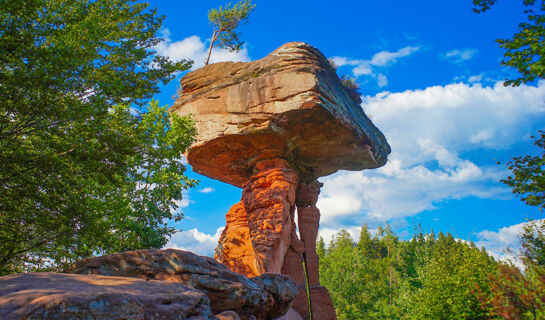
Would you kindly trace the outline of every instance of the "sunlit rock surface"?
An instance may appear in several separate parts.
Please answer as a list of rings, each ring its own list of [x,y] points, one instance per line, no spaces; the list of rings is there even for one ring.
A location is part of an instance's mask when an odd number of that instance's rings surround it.
[[[304,43],[294,42],[282,46],[263,59],[246,63],[223,62],[209,65],[189,73],[181,81],[182,93],[169,111],[182,115],[191,114],[197,123],[198,134],[197,141],[188,153],[188,160],[193,170],[215,179],[241,187],[251,177],[255,164],[261,160],[280,158],[288,160],[304,180],[310,180],[333,173],[338,170],[360,170],[379,167],[385,163],[390,148],[382,134],[365,115],[358,103],[349,97],[336,74],[324,56],[316,49]]]
[[[230,270],[222,264],[211,258],[197,255],[186,251],[171,249],[158,250],[146,249],[108,255],[82,260],[76,263],[68,272],[80,274],[90,274],[112,276],[134,277],[146,280],[160,280],[188,285],[206,294],[210,301],[211,309],[214,314],[230,311],[236,312],[241,319],[270,319],[275,318],[286,313],[291,305],[297,292],[296,286],[287,276],[273,277],[264,275],[250,279],[245,276]],[[269,284],[264,287],[263,283]]]
[[[136,320],[153,319],[178,320],[183,319],[199,320],[210,319],[216,319],[211,310],[208,297],[202,292],[181,283],[177,283],[158,281],[147,281],[133,278],[47,273],[26,273],[0,277],[0,319],[7,320],[34,319],[132,319]]]
[[[359,170],[377,168],[386,163],[390,148],[385,138],[364,113],[359,103],[351,98],[326,58],[316,49],[304,43],[294,42],[282,46],[263,59],[246,63],[225,62],[209,65],[189,73],[181,81],[181,94],[169,111],[182,115],[191,114],[196,123],[198,132],[197,140],[187,152],[187,158],[194,171],[215,179],[243,188],[242,200],[230,209],[226,217],[227,225],[221,236],[215,258],[232,270],[251,276],[267,272],[286,274],[296,282],[299,292],[288,318],[335,319],[335,312],[327,289],[320,285],[318,271],[318,258],[315,248],[320,216],[316,203],[321,185],[316,179],[341,170]],[[296,231],[295,212],[297,208],[299,235]]]

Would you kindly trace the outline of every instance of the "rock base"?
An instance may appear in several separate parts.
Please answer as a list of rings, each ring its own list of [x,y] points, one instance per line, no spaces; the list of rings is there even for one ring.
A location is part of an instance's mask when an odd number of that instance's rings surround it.
[[[320,214],[316,204],[322,184],[315,180],[308,182],[300,182],[296,172],[284,159],[274,159],[258,162],[254,170],[254,174],[244,186],[241,202],[234,205],[226,215],[227,224],[221,236],[214,258],[232,270],[250,276],[266,272],[281,273],[288,276],[296,283],[299,292],[295,298],[293,309],[301,319],[316,319],[335,319],[335,312],[327,289],[319,285],[319,263],[316,251],[316,240],[319,226]],[[297,234],[295,220],[295,207],[297,211],[300,239]],[[310,302],[307,296],[307,288],[312,288]]]
[[[31,319],[132,319],[136,320],[153,319],[175,320],[184,319],[198,320],[216,319],[211,310],[208,297],[202,292],[181,283],[175,283],[160,281],[147,281],[138,279],[119,277],[109,277],[93,275],[80,275],[44,273],[13,274],[0,278],[0,319],[8,320]]]

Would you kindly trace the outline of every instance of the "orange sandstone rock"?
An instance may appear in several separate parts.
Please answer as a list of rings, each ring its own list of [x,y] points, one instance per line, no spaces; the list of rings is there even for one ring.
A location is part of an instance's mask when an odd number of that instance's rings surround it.
[[[304,43],[294,42],[282,46],[263,59],[246,63],[225,62],[208,65],[185,75],[181,81],[182,94],[168,111],[182,115],[192,115],[198,131],[197,140],[188,151],[187,158],[194,171],[215,179],[240,187],[250,180],[254,168],[259,161],[277,158],[286,159],[304,181],[308,181],[342,170],[360,170],[379,167],[385,164],[390,148],[383,135],[368,118],[357,101],[352,100],[345,90],[335,71],[320,51]]]
[[[209,65],[189,73],[181,80],[182,93],[169,111],[181,115],[192,115],[198,131],[197,140],[188,151],[186,156],[194,171],[215,179],[243,188],[242,201],[230,209],[226,217],[227,225],[221,237],[216,254],[217,259],[232,270],[251,275],[269,272],[286,274],[296,282],[300,290],[290,314],[290,318],[314,319],[335,319],[335,312],[327,289],[319,285],[318,258],[315,248],[320,216],[316,203],[321,185],[316,179],[341,170],[360,170],[379,167],[385,164],[390,148],[385,138],[364,113],[359,102],[350,97],[334,70],[320,51],[304,43],[296,42],[283,45],[263,59],[246,63],[225,62]],[[297,207],[300,240],[296,234],[294,217],[295,203]],[[307,287],[310,293],[310,299],[306,297]],[[303,271],[303,259],[307,267]]]
[[[244,186],[242,197],[248,217],[248,225],[250,232],[250,237],[256,254],[258,269],[261,273],[265,272],[280,273],[283,263],[284,257],[289,246],[292,227],[292,218],[295,208],[295,194],[297,186],[297,176],[294,170],[289,167],[286,161],[279,159],[267,160],[257,164],[255,169],[256,173]]]
[[[242,201],[231,207],[226,216],[226,225],[220,237],[218,246],[215,253],[215,259],[226,266],[231,270],[242,274],[248,277],[257,276],[261,274],[257,261],[255,252],[250,237],[250,231],[248,225],[248,217]]]
[[[312,312],[312,320],[332,320],[336,319],[336,315],[332,300],[328,291],[325,287],[321,286],[309,287]]]
[[[335,310],[331,298],[327,289],[320,285],[319,276],[319,258],[316,251],[316,241],[319,227],[320,213],[316,205],[320,189],[323,184],[315,180],[308,183],[300,183],[296,195],[296,203],[297,207],[299,231],[305,248],[305,262],[307,279],[307,283],[310,293],[310,302],[312,313],[312,319],[316,320],[328,320],[336,318]]]
[[[296,230],[296,225],[292,215],[292,227],[290,239],[290,246],[288,249],[284,258],[284,263],[281,272],[286,275],[297,284],[299,292],[296,296],[293,305],[293,307],[298,314],[303,319],[310,319],[310,307],[308,303],[307,288],[307,280],[303,264],[304,262],[305,245],[298,237]]]
[[[297,204],[298,222],[300,235],[305,247],[305,254],[306,270],[309,286],[319,285],[319,273],[318,269],[319,265],[318,256],[316,252],[316,241],[319,227],[320,213],[316,205],[320,189],[323,184],[317,181],[313,181],[309,183],[301,183],[297,191]]]
[[[285,255],[281,273],[286,275],[297,284],[298,292],[293,303],[293,307],[302,319],[310,319],[310,307],[308,303],[307,289],[305,273],[303,265],[304,260],[302,252],[296,252],[293,247],[290,246]]]

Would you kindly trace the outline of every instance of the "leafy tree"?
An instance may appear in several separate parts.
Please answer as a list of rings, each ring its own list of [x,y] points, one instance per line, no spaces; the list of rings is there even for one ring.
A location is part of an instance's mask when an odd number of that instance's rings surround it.
[[[239,25],[247,22],[250,14],[256,7],[251,0],[242,0],[233,5],[230,3],[223,7],[222,6],[213,9],[208,12],[208,20],[214,29],[205,64],[208,65],[213,47],[227,48],[232,51],[239,51],[244,42],[240,40],[240,33],[235,31]]]
[[[416,279],[419,285],[411,288],[408,294],[410,298],[405,300],[402,308],[406,310],[408,319],[490,319],[489,310],[481,308],[477,286],[487,291],[487,276],[495,267],[496,263],[483,251],[477,249],[474,245],[456,241],[451,234],[444,235],[440,233],[426,254],[427,261],[420,260],[416,267],[417,273]]]
[[[512,188],[512,192],[521,197],[521,200],[525,202],[528,205],[539,207],[541,209],[545,208],[545,131],[539,131],[540,135],[539,139],[532,137],[534,140],[534,144],[541,149],[541,154],[537,156],[528,155],[513,158],[508,164],[508,168],[512,171],[512,175],[501,181]]]
[[[490,274],[490,294],[482,296],[483,305],[491,308],[493,313],[499,316],[503,319],[512,320],[522,320],[526,319],[531,320],[543,319],[545,316],[545,279],[542,274],[535,273],[533,269],[527,269],[524,274],[516,267],[506,264],[501,264],[496,271]]]
[[[180,217],[175,214],[182,189],[195,183],[183,176],[184,168],[177,158],[192,140],[194,129],[189,119],[175,117],[170,125],[165,109],[153,102],[146,113],[145,102],[158,92],[158,83],[172,80],[174,72],[189,69],[190,61],[173,62],[156,54],[154,48],[160,40],[155,36],[163,19],[145,4],[132,0],[31,0],[18,1],[0,0],[0,189],[0,275],[60,263],[97,253],[148,247],[161,247],[173,230],[164,224],[165,219]]]
[[[495,314],[501,315],[505,319],[540,319],[544,317],[545,289],[545,221],[531,221],[525,226],[521,236],[523,262],[526,269],[524,273],[512,266],[508,265],[501,266],[490,278],[493,295],[487,302]],[[502,64],[508,66],[515,67],[521,74],[520,78],[507,80],[504,84],[514,86],[545,78],[545,60],[544,56],[545,38],[545,0],[523,0],[527,21],[519,23],[519,31],[510,39],[498,39],[497,42],[506,50]],[[539,138],[532,137],[535,145],[541,149],[541,154],[537,156],[528,155],[513,158],[508,164],[508,168],[512,171],[512,175],[501,181],[512,188],[512,192],[518,196],[528,205],[535,206],[542,210],[545,206],[545,180],[544,176],[545,160],[545,134],[542,130]],[[490,9],[498,0],[473,0],[475,12],[480,13]]]
[[[522,257],[524,265],[530,268],[534,268],[536,271],[539,270],[545,275],[545,220],[536,220],[529,222],[525,225],[521,234]]]
[[[518,86],[523,83],[527,83],[540,78],[545,78],[545,59],[544,55],[545,41],[545,4],[545,0],[522,0],[525,7],[524,11],[527,17],[528,21],[519,23],[519,30],[515,33],[511,39],[496,39],[502,48],[507,49],[504,55],[505,59],[502,61],[502,65],[514,67],[521,73],[521,78],[506,80],[504,85]],[[498,0],[473,0],[474,8],[473,10],[478,13],[484,12],[491,8]]]
[[[496,268],[497,264],[485,251],[476,248],[474,244],[457,241],[449,234],[445,235],[423,234],[420,228],[410,241],[402,241],[397,238],[387,224],[379,229],[373,237],[369,231],[367,226],[363,226],[358,243],[353,243],[348,233],[343,230],[336,235],[328,248],[324,248],[323,240],[318,242],[320,258],[320,270],[322,282],[330,291],[339,319],[497,319],[486,306],[483,310],[480,299],[480,293],[490,295],[488,274]]]

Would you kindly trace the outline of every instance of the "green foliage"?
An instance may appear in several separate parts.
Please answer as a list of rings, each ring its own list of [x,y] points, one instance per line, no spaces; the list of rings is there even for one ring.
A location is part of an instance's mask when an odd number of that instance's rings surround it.
[[[526,266],[542,270],[545,275],[545,220],[535,220],[527,223],[524,227],[521,235],[522,255],[523,261]]]
[[[347,232],[343,230],[336,235],[327,249],[323,247],[323,239],[317,243],[320,260],[320,271],[322,282],[330,291],[339,319],[499,319],[493,317],[488,309],[482,307],[479,299],[481,292],[488,292],[488,274],[494,270],[498,264],[483,250],[476,248],[473,244],[455,240],[450,234],[436,236],[432,234],[424,235],[420,231],[409,241],[400,241],[388,226],[379,228],[375,236],[371,236],[367,226],[363,226],[361,231],[359,241],[354,243]]]
[[[251,13],[256,7],[251,0],[242,0],[233,5],[229,3],[224,7],[221,6],[217,8],[211,9],[208,13],[208,18],[209,22],[214,28],[213,34],[207,57],[205,64],[209,63],[210,56],[212,48],[216,46],[234,51],[239,51],[244,42],[240,40],[240,33],[235,31],[239,25],[246,23]]]
[[[346,92],[352,100],[359,104],[362,102],[361,97],[360,87],[359,85],[354,78],[350,77],[346,75],[341,75],[343,76],[339,76],[339,80],[340,80],[342,85]],[[336,72],[338,68],[338,67],[333,60],[334,59],[329,58],[328,61],[332,69]]]
[[[359,84],[354,80],[356,79],[346,76],[341,76],[340,79],[343,86],[350,98],[358,104],[362,102],[361,97],[360,87]]]
[[[525,7],[524,13],[527,17],[528,21],[519,23],[519,31],[515,33],[511,39],[496,39],[502,48],[506,49],[504,56],[506,59],[502,61],[502,65],[514,67],[521,73],[521,78],[506,80],[504,85],[518,86],[523,83],[527,83],[540,78],[545,78],[545,59],[544,55],[545,51],[545,14],[545,0],[522,0]],[[473,10],[478,13],[484,12],[489,9],[496,3],[496,0],[473,0],[474,8]]]
[[[155,37],[163,18],[145,4],[130,0],[32,0],[16,1],[0,0],[0,189],[0,274],[65,263],[94,254],[146,247],[160,247],[173,230],[164,224],[164,219],[177,218],[172,213],[181,197],[181,190],[195,183],[183,176],[184,168],[179,161],[180,154],[192,140],[194,129],[189,119],[175,117],[169,125],[166,110],[152,103],[148,111],[141,114],[129,107],[141,106],[158,91],[158,83],[172,80],[174,72],[189,69],[189,61],[173,62],[156,54],[153,48],[161,40]]]
[[[527,269],[523,274],[518,268],[511,265],[501,265],[496,271],[490,274],[490,285],[491,289],[490,294],[482,296],[483,305],[490,308],[495,315],[499,316],[503,319],[514,320],[532,320],[543,319],[545,316],[545,276],[541,273],[536,273],[534,268]]]
[[[512,192],[521,197],[522,202],[523,201],[528,205],[539,207],[541,209],[545,209],[545,132],[539,131],[540,135],[539,139],[532,137],[534,140],[534,144],[541,149],[541,155],[537,156],[526,155],[521,157],[516,157],[508,163],[508,167],[512,172],[514,174],[501,181],[512,188]]]
[[[407,313],[407,319],[490,319],[490,311],[481,308],[477,287],[484,291],[488,291],[488,274],[493,271],[497,264],[488,255],[484,250],[480,250],[473,245],[455,240],[451,234],[444,235],[440,233],[435,241],[425,246],[426,250],[422,254],[416,267],[416,276],[411,282],[418,284],[414,287],[410,287],[409,294],[401,303],[402,307]]]

